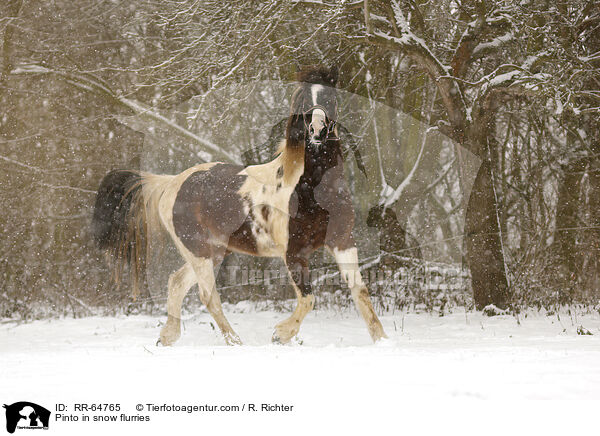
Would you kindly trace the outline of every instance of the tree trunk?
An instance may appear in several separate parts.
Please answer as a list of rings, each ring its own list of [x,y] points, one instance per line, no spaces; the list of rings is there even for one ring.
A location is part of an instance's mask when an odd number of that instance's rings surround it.
[[[12,64],[13,48],[13,37],[15,29],[13,22],[19,14],[22,6],[22,0],[10,0],[0,11],[0,16],[2,16],[2,12],[6,12],[8,16],[5,16],[6,22],[2,40],[1,49],[0,86],[0,136],[12,135],[14,128],[14,103],[12,99],[12,91],[8,84],[8,78],[13,66]]]
[[[494,192],[490,160],[484,159],[473,185],[467,207],[465,223],[467,258],[471,271],[473,295],[476,308],[480,310],[489,304],[493,304],[502,309],[507,307],[509,300],[509,295],[502,247],[497,216],[497,204]]]
[[[600,163],[598,158],[590,159],[591,162],[588,173],[587,218],[586,228],[584,232],[585,245],[582,247],[584,251],[584,259],[582,271],[582,282],[591,301],[596,301],[600,293]],[[595,148],[600,148],[597,143]]]
[[[583,158],[570,162],[563,167],[563,176],[560,181],[556,211],[556,231],[553,244],[553,250],[557,255],[560,263],[562,267],[561,272],[566,280],[578,277],[580,271],[578,251],[576,244],[578,221],[578,213],[580,201],[580,195],[582,175],[585,168],[585,162]]]
[[[476,308],[480,310],[491,303],[501,309],[507,308],[509,301],[509,291],[501,236],[499,224],[498,201],[494,187],[493,170],[498,144],[495,138],[495,112],[496,106],[482,106],[469,130],[469,135],[465,146],[483,160],[471,189],[467,205],[465,220],[466,258],[471,271],[473,295]]]

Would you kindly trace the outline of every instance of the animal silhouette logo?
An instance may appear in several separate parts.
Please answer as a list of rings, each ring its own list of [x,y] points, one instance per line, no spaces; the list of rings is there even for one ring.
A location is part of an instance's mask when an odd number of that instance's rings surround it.
[[[2,406],[6,409],[6,428],[9,433],[14,433],[17,428],[22,429],[48,429],[50,416],[50,411],[45,408],[34,403],[22,401],[9,405]]]

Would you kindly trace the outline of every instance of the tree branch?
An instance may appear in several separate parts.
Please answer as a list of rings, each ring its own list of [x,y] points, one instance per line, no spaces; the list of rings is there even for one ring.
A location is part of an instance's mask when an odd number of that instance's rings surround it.
[[[165,117],[144,104],[135,100],[126,98],[112,91],[109,86],[98,78],[88,74],[79,74],[63,71],[50,69],[43,66],[32,64],[28,65],[20,65],[11,71],[11,75],[54,75],[63,78],[66,82],[79,89],[88,92],[110,99],[114,103],[119,106],[130,110],[143,119],[154,121],[159,123],[178,136],[216,154],[221,158],[225,158],[229,161],[237,163],[241,163],[240,158],[224,150],[210,141],[195,134]]]
[[[372,31],[372,28],[370,18],[370,11],[369,0],[364,0],[364,17],[366,29],[366,31],[369,35]]]

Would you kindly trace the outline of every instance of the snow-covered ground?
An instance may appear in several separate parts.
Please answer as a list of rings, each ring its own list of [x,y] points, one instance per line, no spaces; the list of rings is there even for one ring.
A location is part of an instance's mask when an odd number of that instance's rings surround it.
[[[210,316],[203,312],[186,318],[181,339],[172,347],[156,347],[161,319],[147,316],[99,317],[37,321],[25,324],[7,323],[0,325],[0,402],[32,401],[53,410],[49,431],[53,434],[124,434],[131,432],[160,435],[175,429],[181,434],[200,434],[219,430],[219,434],[401,434],[409,431],[421,434],[522,434],[526,431],[538,434],[597,434],[597,417],[600,407],[600,315],[561,316],[532,313],[517,320],[513,316],[485,317],[477,313],[455,313],[442,317],[426,314],[392,314],[381,318],[390,340],[373,345],[361,319],[353,312],[314,311],[306,318],[300,333],[301,340],[285,347],[269,343],[274,325],[286,316],[282,313],[229,310],[226,314],[246,345],[239,347],[225,347],[219,333],[212,329]],[[89,412],[90,422],[56,422],[55,404],[67,404],[65,415],[86,413],[73,411],[75,403],[120,403],[120,413]],[[186,412],[148,411],[145,404],[243,406],[243,411]],[[149,416],[150,422],[110,422],[93,422],[94,415],[120,415]],[[260,411],[262,403],[293,406],[291,411]],[[594,335],[577,335],[577,326],[582,325]],[[257,404],[258,412],[248,411],[249,403]],[[144,404],[144,411],[136,412],[136,404]],[[551,402],[529,401],[539,399],[556,400]]]

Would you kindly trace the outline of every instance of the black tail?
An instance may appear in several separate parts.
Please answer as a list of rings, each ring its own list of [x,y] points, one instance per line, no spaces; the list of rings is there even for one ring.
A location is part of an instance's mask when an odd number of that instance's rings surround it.
[[[134,298],[139,294],[139,284],[145,270],[145,264],[147,244],[147,225],[142,190],[142,176],[139,172],[126,170],[116,170],[107,174],[102,181],[97,193],[92,222],[92,229],[94,240],[99,248],[111,254],[114,270],[115,282],[120,285],[123,268],[128,264],[130,269]]]

